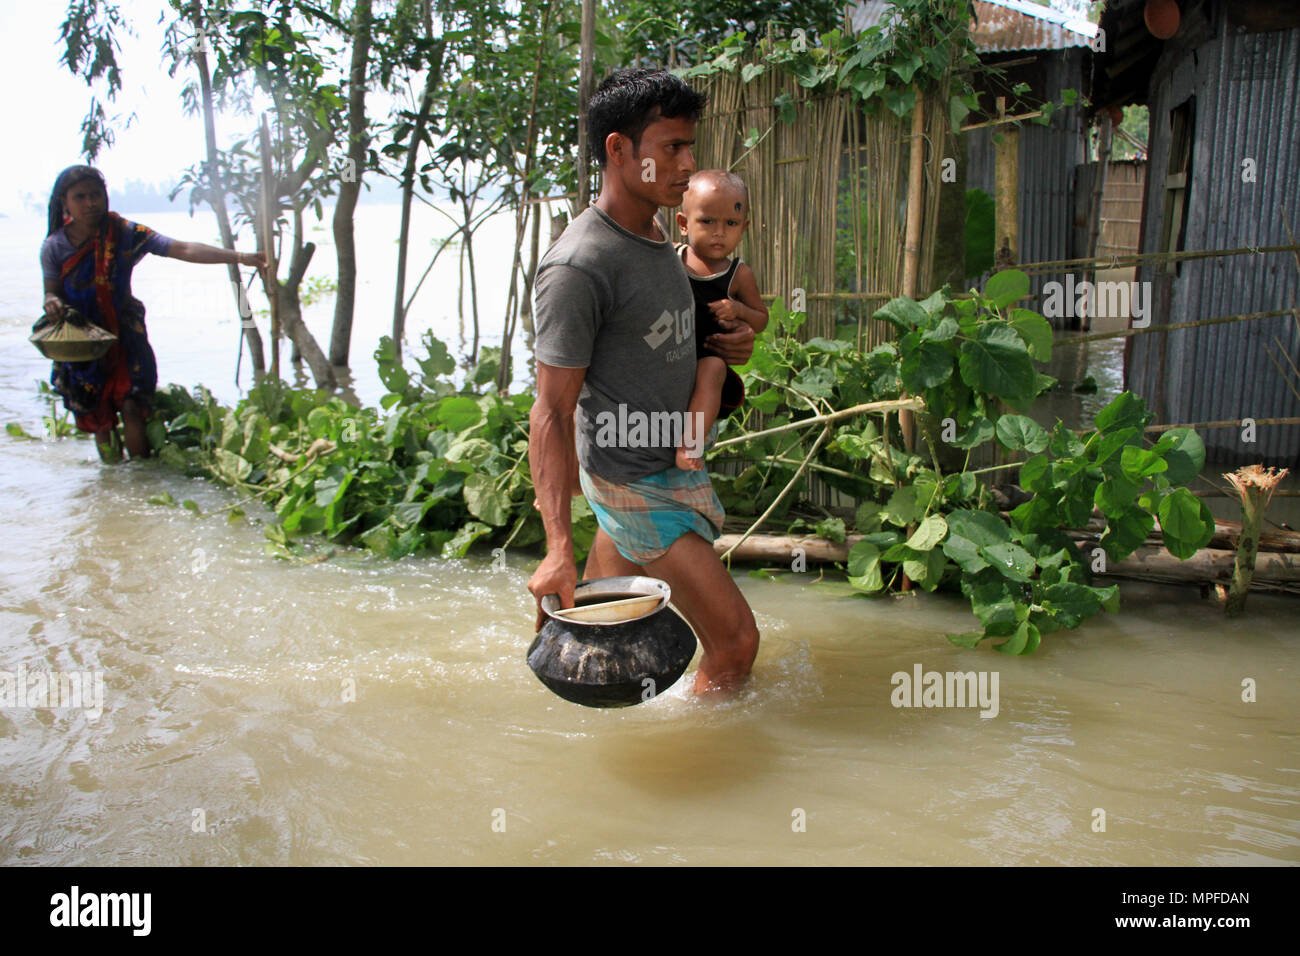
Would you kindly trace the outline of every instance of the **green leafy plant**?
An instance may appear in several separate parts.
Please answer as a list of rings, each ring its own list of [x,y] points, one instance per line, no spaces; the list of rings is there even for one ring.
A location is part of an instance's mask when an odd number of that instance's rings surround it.
[[[481,390],[493,371],[482,368],[489,356],[465,372],[463,385],[453,385],[454,361],[441,341],[426,333],[417,372],[408,371],[396,360],[391,340],[383,339],[375,354],[388,393],[380,400],[381,410],[354,407],[323,391],[295,390],[264,383],[234,408],[223,406],[201,387],[190,394],[175,386],[159,390],[149,436],[163,462],[229,486],[265,503],[275,514],[265,528],[269,551],[290,555],[308,535],[365,547],[388,559],[421,553],[460,558],[479,540],[517,547],[537,543],[545,537],[536,511],[527,459],[527,422],[532,396],[504,396]],[[588,508],[574,507],[574,547],[581,559],[595,535],[595,521]]]

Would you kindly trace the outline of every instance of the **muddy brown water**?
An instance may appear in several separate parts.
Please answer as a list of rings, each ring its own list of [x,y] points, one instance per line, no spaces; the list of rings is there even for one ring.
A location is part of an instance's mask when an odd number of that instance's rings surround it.
[[[752,684],[734,699],[699,701],[688,695],[691,674],[647,705],[616,711],[585,710],[550,695],[525,666],[534,612],[525,586],[536,556],[510,552],[503,568],[490,559],[377,561],[349,549],[317,563],[286,563],[263,553],[261,527],[149,503],[163,491],[212,512],[233,502],[225,491],[149,463],[104,468],[87,442],[0,440],[0,494],[5,502],[0,570],[0,671],[103,675],[103,714],[35,706],[0,708],[0,862],[8,864],[344,864],[505,863],[1294,864],[1300,860],[1300,774],[1296,600],[1253,594],[1247,618],[1231,622],[1193,589],[1125,584],[1122,612],[1049,637],[1026,659],[952,648],[941,635],[972,627],[968,606],[956,595],[867,599],[809,572],[774,583],[736,572],[763,638]],[[40,428],[31,382],[48,368],[24,340],[26,315],[13,305],[26,290],[0,276],[0,416]],[[997,716],[982,718],[978,707],[895,706],[898,681],[920,672],[997,672]],[[225,329],[188,344],[196,353],[225,341]],[[180,364],[178,379],[197,382],[203,369]]]

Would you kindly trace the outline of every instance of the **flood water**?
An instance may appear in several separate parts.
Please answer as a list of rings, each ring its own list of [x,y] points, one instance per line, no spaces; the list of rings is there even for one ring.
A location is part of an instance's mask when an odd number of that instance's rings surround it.
[[[0,671],[103,672],[103,714],[29,706],[0,709],[0,862],[8,864],[849,863],[880,864],[1294,864],[1300,860],[1300,692],[1295,599],[1256,593],[1246,619],[1230,622],[1194,589],[1125,584],[1123,612],[1047,638],[1027,659],[953,649],[941,635],[971,628],[969,607],[956,595],[866,599],[808,573],[776,582],[736,575],[757,616],[763,639],[752,684],[734,699],[697,701],[687,693],[691,674],[651,703],[620,711],[587,711],[552,696],[524,665],[534,610],[525,586],[536,557],[511,553],[502,569],[487,556],[383,562],[346,549],[323,560],[289,563],[263,554],[261,527],[149,503],[163,491],[212,512],[234,501],[225,490],[171,473],[154,462],[102,467],[87,441],[21,441],[0,434],[0,494],[5,502],[0,570]],[[49,369],[24,339],[40,303],[30,225],[0,221],[0,418],[40,431],[33,381]],[[150,328],[164,381],[204,382],[231,399],[235,321],[198,324],[151,307]],[[997,672],[997,715],[982,719],[978,708],[894,707],[892,675],[922,670]],[[373,402],[371,349],[388,321],[389,270],[365,278],[354,349],[359,392]],[[179,274],[191,278],[205,267],[149,260],[137,270],[137,293],[147,303]],[[454,296],[442,295],[422,320],[455,341]],[[361,248],[389,250],[388,213],[362,207],[373,233]],[[168,214],[140,219],[183,238],[208,238]],[[1243,681],[1254,682],[1256,701],[1243,702]]]

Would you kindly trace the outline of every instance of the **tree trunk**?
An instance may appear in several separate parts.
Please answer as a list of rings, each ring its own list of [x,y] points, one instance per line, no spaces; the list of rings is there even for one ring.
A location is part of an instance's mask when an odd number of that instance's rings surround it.
[[[471,313],[473,328],[473,334],[471,352],[469,359],[471,364],[477,363],[480,337],[480,327],[477,296],[476,273],[473,249],[472,209],[462,193],[462,205],[465,225],[464,238],[464,249],[467,257],[470,286]]]
[[[333,390],[338,386],[332,365],[303,320],[300,296],[300,286],[316,248],[313,243],[303,241],[304,230],[302,208],[294,207],[294,233],[293,248],[288,275],[279,290],[280,320],[286,336],[292,341],[295,353],[303,357],[311,369],[317,388]]]
[[[527,346],[531,349],[535,335],[535,328],[532,311],[532,291],[538,264],[540,244],[540,227],[543,211],[540,202],[532,217],[530,247],[530,263],[524,277],[523,299],[521,306],[521,318],[525,333]]]
[[[525,161],[522,178],[523,184],[516,214],[516,234],[511,269],[508,297],[496,385],[499,393],[504,394],[508,389],[511,380],[512,350],[513,337],[520,309],[517,280],[521,267],[522,248],[527,224],[530,181],[533,168],[537,134],[536,107],[542,60],[552,4],[548,1],[542,15],[531,89],[528,126],[525,141]],[[540,208],[535,211],[540,216]]]
[[[585,210],[590,202],[590,174],[591,152],[586,119],[588,105],[594,89],[594,29],[596,0],[582,0],[582,15],[580,33],[580,71],[577,184],[578,192],[578,206],[575,215]]]
[[[208,173],[210,188],[209,203],[216,215],[223,248],[231,250],[236,248],[226,207],[225,192],[219,167],[210,71],[208,66],[202,1],[196,0],[191,12],[196,34],[195,62],[199,73]],[[255,383],[265,375],[265,357],[260,333],[242,292],[242,283],[238,265],[231,263],[227,267],[244,338],[247,344],[254,372]]]
[[[371,0],[356,0],[353,13],[353,42],[350,66],[346,159],[333,219],[333,229],[337,253],[337,291],[329,357],[333,365],[348,366],[356,287],[356,254],[353,218],[360,190],[367,145],[365,107],[365,82],[372,35]]]
[[[401,357],[406,315],[405,300],[405,289],[411,206],[419,149],[432,107],[433,99],[440,77],[444,45],[440,43],[436,48],[434,56],[428,66],[428,71],[420,106],[412,132],[402,180],[402,207],[395,289],[392,337],[397,356]],[[431,23],[426,22],[427,35],[432,38]]]

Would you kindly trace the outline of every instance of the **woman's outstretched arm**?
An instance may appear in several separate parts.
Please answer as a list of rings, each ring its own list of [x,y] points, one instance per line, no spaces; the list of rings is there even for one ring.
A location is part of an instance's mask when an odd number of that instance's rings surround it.
[[[173,240],[168,253],[169,257],[192,263],[207,264],[235,264],[245,266],[254,266],[262,270],[266,265],[264,254],[235,251],[195,242],[177,241]]]

